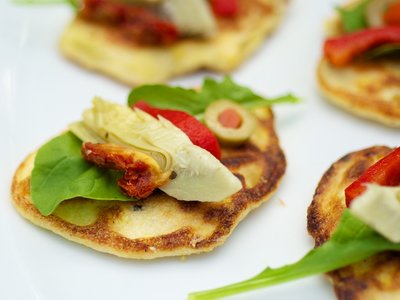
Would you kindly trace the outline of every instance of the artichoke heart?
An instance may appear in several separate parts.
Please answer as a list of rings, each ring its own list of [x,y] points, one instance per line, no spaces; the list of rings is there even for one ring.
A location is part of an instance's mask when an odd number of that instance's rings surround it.
[[[217,201],[223,200],[242,188],[240,180],[229,171],[223,164],[207,151],[193,144],[187,135],[169,121],[161,117],[157,120],[145,112],[138,109],[133,110],[126,106],[111,103],[98,98],[94,98],[93,107],[83,112],[83,121],[70,124],[69,129],[84,142],[101,143],[110,143],[130,147],[151,157],[158,163],[163,172],[168,173],[174,172],[177,176],[159,188],[167,194],[180,200]]]
[[[207,0],[164,0],[164,7],[167,13],[172,19],[179,29],[180,32],[186,35],[196,35],[204,37],[210,37],[216,33],[216,23],[211,9]]]
[[[382,186],[375,184],[368,184],[366,191],[352,201],[350,209],[353,214],[389,240],[395,243],[400,243],[400,187],[386,186]]]

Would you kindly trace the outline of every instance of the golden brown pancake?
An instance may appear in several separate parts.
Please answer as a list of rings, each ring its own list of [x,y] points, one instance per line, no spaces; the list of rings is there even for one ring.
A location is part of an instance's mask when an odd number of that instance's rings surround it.
[[[400,127],[400,60],[390,59],[356,60],[344,67],[336,67],[331,64],[324,58],[322,58],[317,69],[317,80],[321,91],[325,99],[351,113],[358,116],[389,126]],[[336,17],[328,22],[327,27],[327,32],[329,36],[339,36],[343,34],[340,19]]]
[[[315,240],[317,246],[319,246],[329,239],[339,220],[342,213],[345,208],[344,189],[364,172],[367,168],[393,150],[389,148],[381,146],[376,146],[351,153],[343,157],[336,162],[326,171],[318,185],[312,202],[308,209],[308,231]],[[329,273],[328,276],[334,287],[337,297],[341,300],[400,299],[400,253],[396,252],[384,252],[357,263],[337,270]]]
[[[237,18],[218,19],[218,32],[213,38],[205,39],[186,38],[179,41],[170,46],[160,47],[147,47],[130,44],[121,40],[117,34],[111,29],[76,18],[65,31],[61,39],[60,47],[63,54],[68,58],[89,69],[105,74],[129,85],[135,85],[145,83],[163,82],[173,77],[202,69],[207,69],[225,73],[233,70],[259,46],[267,34],[271,33],[278,24],[287,5],[287,0],[239,0],[240,6],[240,12]]]
[[[346,110],[355,115],[384,124],[389,126],[400,127],[400,61],[388,61],[355,62],[345,67],[335,67],[329,63],[326,59],[322,59],[317,70],[317,74],[319,86],[326,99],[332,103]]]
[[[65,201],[48,217],[41,215],[30,199],[30,176],[33,166],[35,154],[30,155],[19,167],[15,174],[12,186],[13,203],[20,214],[38,226],[48,229],[66,238],[100,251],[127,258],[148,259],[166,256],[186,255],[210,251],[224,242],[239,222],[252,210],[268,199],[276,189],[285,171],[286,162],[274,129],[274,119],[271,109],[259,109],[255,111],[259,124],[248,142],[237,148],[223,148],[222,162],[235,174],[239,177],[244,185],[242,190],[222,202],[214,203],[178,201],[161,192],[157,192],[144,200],[127,202],[117,201],[97,201],[81,198]]]

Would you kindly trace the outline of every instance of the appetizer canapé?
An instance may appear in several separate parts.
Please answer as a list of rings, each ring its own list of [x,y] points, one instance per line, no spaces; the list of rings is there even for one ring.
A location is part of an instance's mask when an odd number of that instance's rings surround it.
[[[351,153],[342,158],[337,162],[325,173],[318,186],[312,203],[308,211],[308,229],[316,242],[316,246],[320,246],[329,239],[340,221],[343,212],[348,206],[353,214],[368,224],[387,238],[400,233],[399,227],[400,223],[399,207],[393,206],[391,201],[397,197],[397,206],[400,206],[399,199],[399,188],[387,187],[385,186],[400,186],[400,148],[395,150],[385,147],[374,147]],[[400,295],[400,285],[398,281],[400,274],[400,257],[399,252],[390,252],[386,251],[361,260],[361,261],[328,273],[339,300],[388,299],[397,299]],[[385,187],[380,187],[372,184],[378,184]],[[365,242],[365,248],[370,246]],[[399,243],[398,239],[392,242]]]
[[[27,219],[66,238],[98,250],[123,257],[147,259],[165,256],[184,255],[209,251],[223,243],[241,219],[251,210],[269,198],[277,187],[284,173],[286,164],[274,128],[272,111],[268,106],[273,103],[236,84],[226,77],[222,82],[207,79],[200,91],[159,85],[137,87],[129,96],[129,106],[117,105],[98,98],[93,99],[93,107],[84,111],[82,120],[69,125],[69,130],[53,139],[27,158],[16,171],[12,187],[13,202],[18,211]],[[217,136],[194,117],[208,120],[216,101],[223,99],[224,106],[209,121],[219,123]],[[231,132],[238,131],[249,122],[253,123],[246,136],[242,135],[239,142]],[[292,101],[294,97],[286,96],[276,101]],[[219,140],[225,144],[220,147]]]
[[[65,31],[61,39],[61,51],[70,59],[85,67],[105,74],[130,85],[165,81],[172,77],[192,72],[201,69],[208,69],[220,72],[228,72],[233,70],[257,49],[267,34],[271,33],[279,23],[287,4],[287,0],[150,0],[134,1],[112,0],[83,0],[75,18]]]
[[[275,269],[267,268],[256,276],[247,280],[212,290],[192,293],[188,299],[212,299],[301,278],[327,272],[334,286],[337,297],[341,300],[388,299],[398,299],[400,295],[399,275],[400,271],[400,198],[400,148],[392,149],[381,145],[348,154],[337,161],[326,171],[319,183],[308,211],[308,230],[315,240],[316,247],[295,263]]]
[[[338,9],[338,15],[327,24],[330,37],[324,42],[323,55],[317,71],[318,83],[326,99],[354,114],[386,125],[400,127],[400,0],[363,0],[353,2],[347,6]]]

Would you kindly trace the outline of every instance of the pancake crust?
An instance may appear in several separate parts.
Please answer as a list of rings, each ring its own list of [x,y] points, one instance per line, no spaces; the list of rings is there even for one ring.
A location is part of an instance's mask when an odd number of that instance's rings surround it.
[[[335,67],[329,63],[326,59],[322,59],[317,70],[317,77],[320,89],[327,100],[355,115],[390,126],[396,127],[400,127],[400,61],[387,61],[355,62],[345,67]]]
[[[176,76],[192,72],[201,69],[207,69],[225,73],[233,70],[253,52],[261,43],[266,35],[272,32],[278,24],[287,5],[287,0],[239,0],[240,6],[240,12],[239,17],[232,19],[218,19],[218,33],[211,39],[183,39],[170,46],[162,47],[144,47],[125,42],[119,38],[112,29],[93,24],[78,18],[74,19],[62,36],[60,46],[62,53],[68,58],[89,69],[105,74],[129,85],[148,83],[162,82]]]
[[[318,66],[316,74],[319,87],[325,99],[347,111],[357,116],[377,122],[389,126],[396,127],[400,127],[400,61],[393,59],[388,60],[378,59],[367,61],[356,60],[347,66],[343,67],[336,67],[332,65],[323,57]],[[336,15],[326,23],[326,32],[329,37],[339,36],[344,34],[340,18]],[[345,6],[349,6],[361,1],[357,0],[350,0]]]
[[[128,202],[114,201],[97,201],[80,198],[64,201],[53,214],[47,217],[40,214],[31,201],[30,192],[30,176],[33,166],[35,154],[31,154],[18,168],[13,179],[12,190],[13,203],[20,214],[30,221],[39,226],[52,231],[68,239],[100,251],[127,258],[148,259],[166,256],[186,255],[210,251],[224,242],[239,222],[252,210],[268,199],[277,187],[285,171],[286,162],[274,129],[274,119],[271,109],[259,109],[255,112],[258,119],[258,125],[250,140],[238,148],[224,148],[222,162],[244,182],[244,188],[223,202],[214,203],[178,201],[159,191],[145,200]]]
[[[315,240],[316,246],[320,246],[328,239],[335,228],[345,207],[344,190],[347,186],[361,175],[368,167],[391,151],[392,149],[381,146],[377,146],[351,153],[343,157],[336,162],[326,171],[318,185],[312,202],[308,209],[308,231]],[[327,274],[333,285],[338,299],[343,300],[400,299],[400,253],[396,252],[384,252],[369,258],[363,261],[340,269]]]

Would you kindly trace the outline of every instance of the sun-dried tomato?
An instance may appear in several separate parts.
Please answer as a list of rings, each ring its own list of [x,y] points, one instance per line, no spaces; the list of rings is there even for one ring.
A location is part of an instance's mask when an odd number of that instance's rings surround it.
[[[121,35],[128,40],[136,42],[142,45],[167,45],[172,43],[179,38],[179,34],[178,30],[174,24],[160,17],[146,8],[104,0],[84,0],[82,8],[79,13],[80,17],[86,20],[99,23],[116,28]]]

